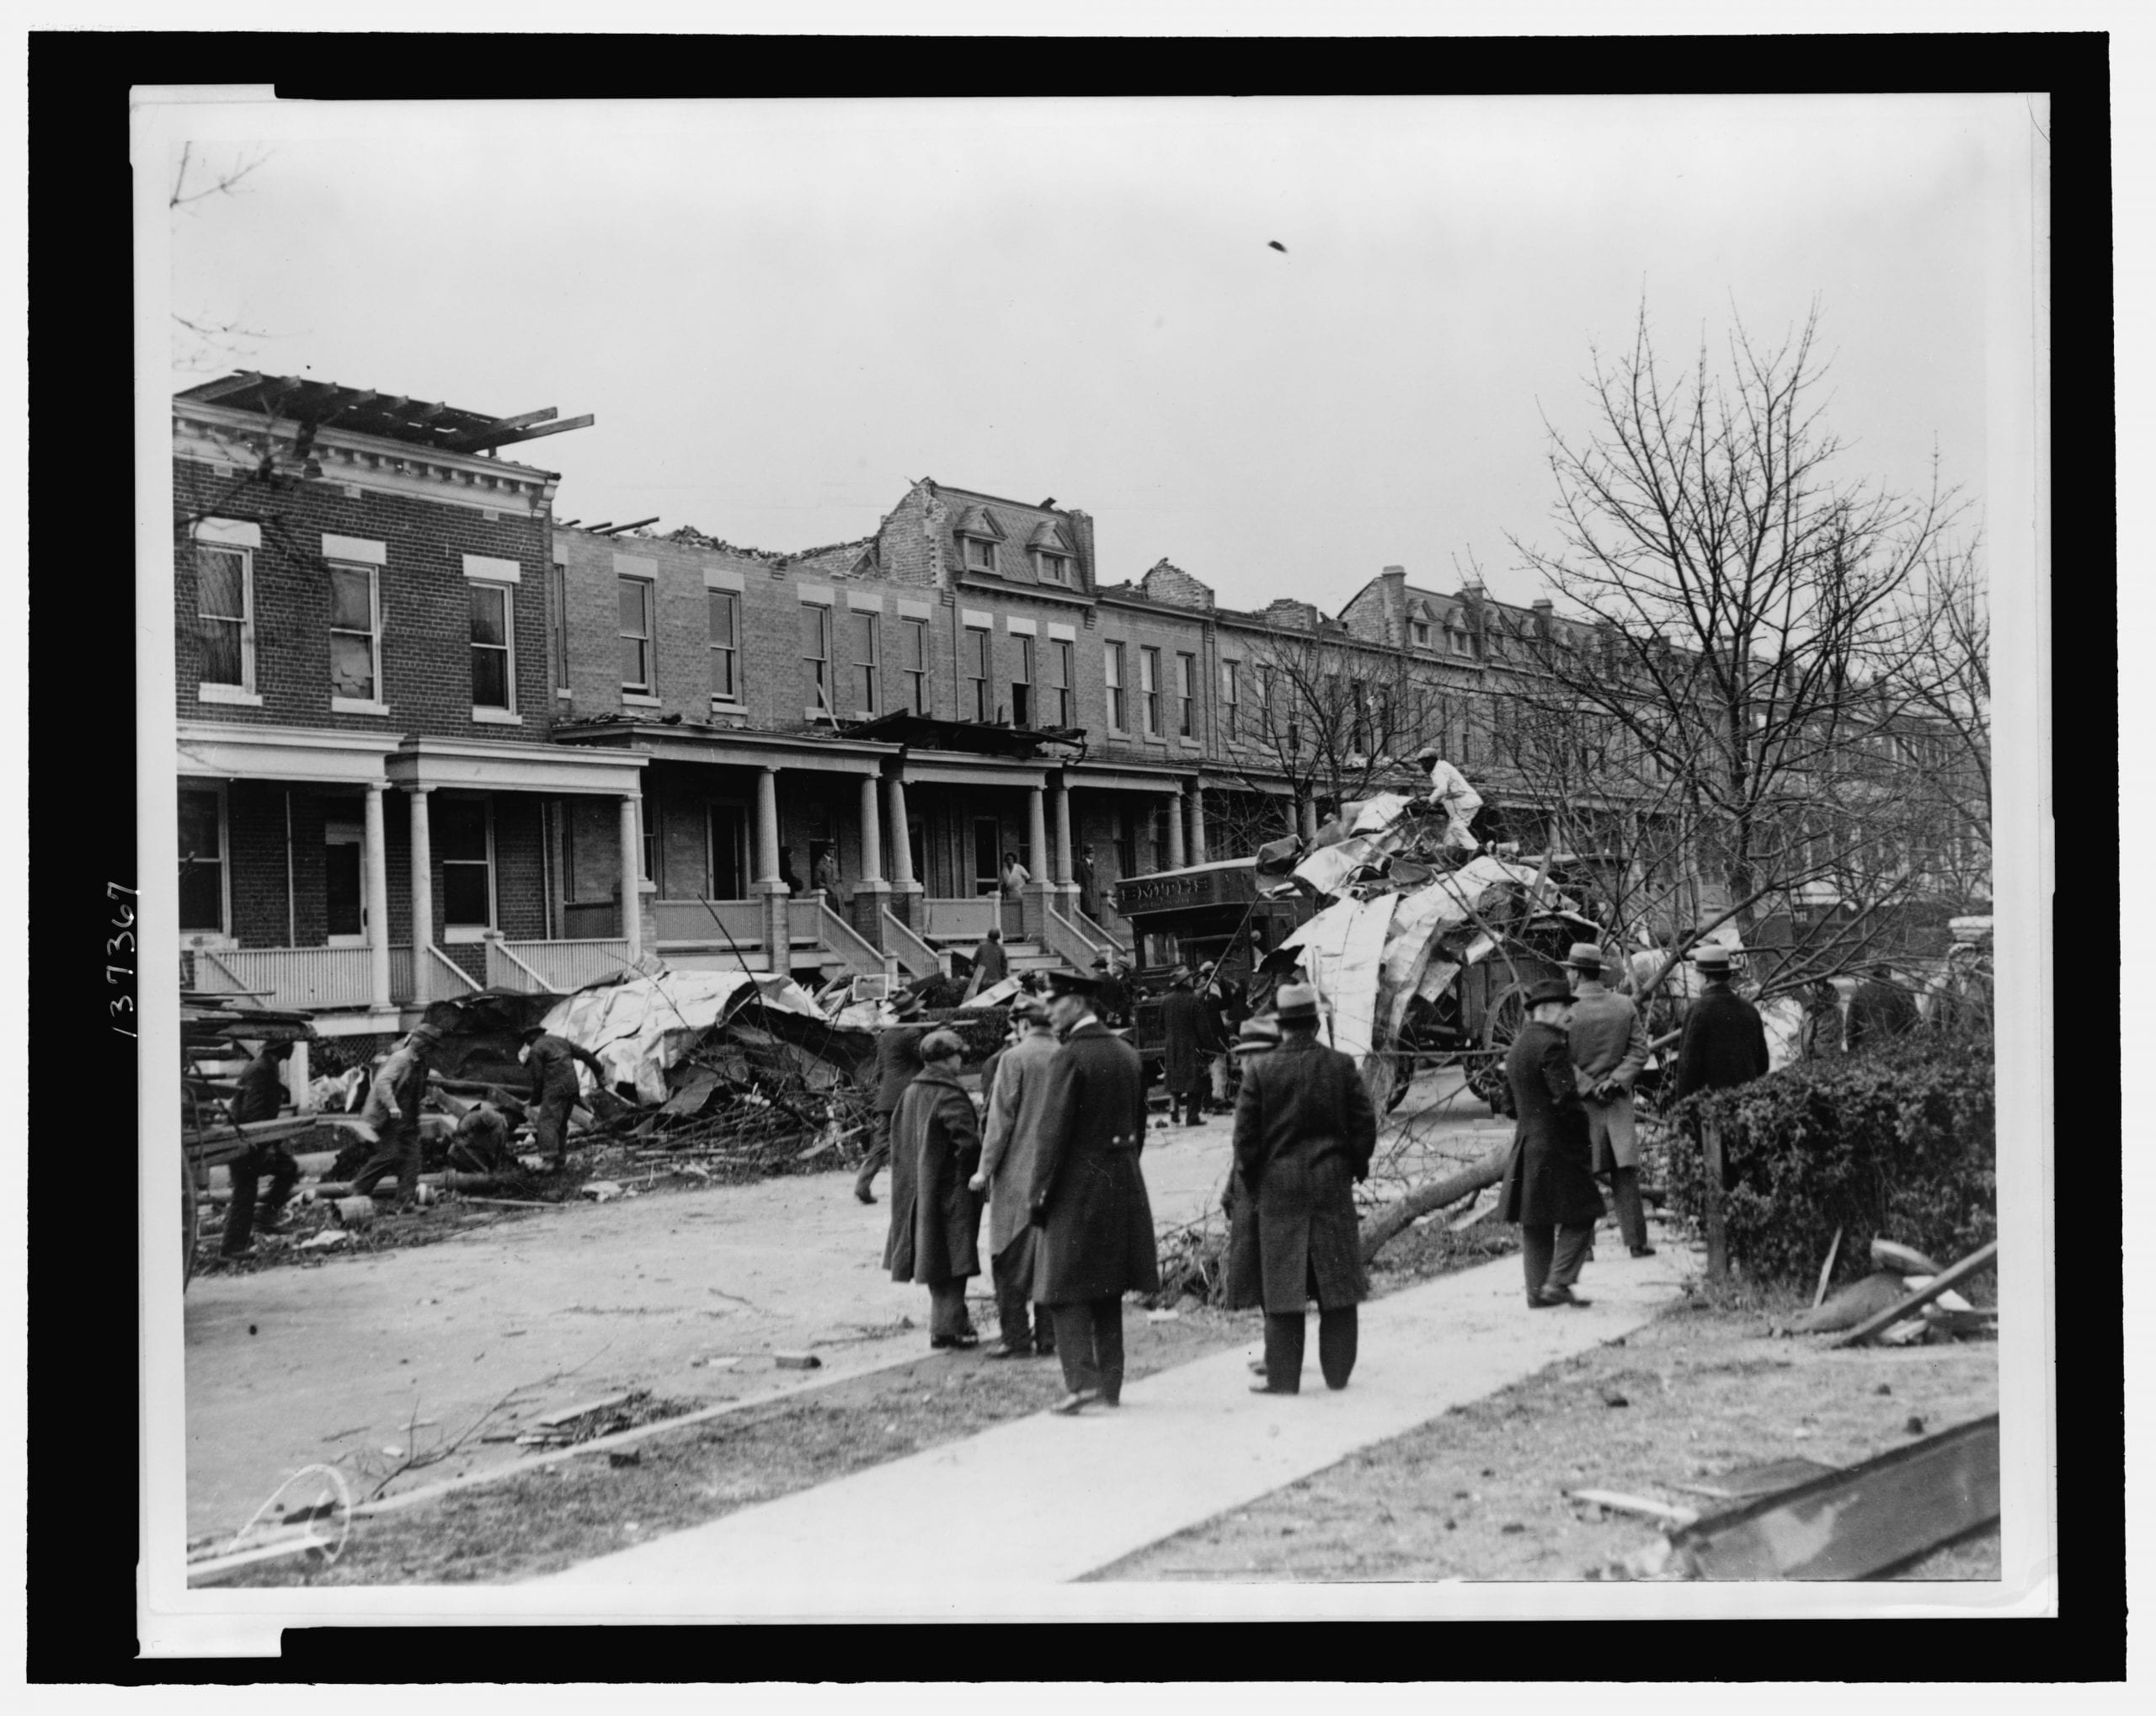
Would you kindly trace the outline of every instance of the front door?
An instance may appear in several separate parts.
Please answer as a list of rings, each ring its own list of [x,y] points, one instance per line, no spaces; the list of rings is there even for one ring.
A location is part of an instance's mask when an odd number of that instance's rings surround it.
[[[354,946],[366,944],[362,855],[363,830],[360,823],[330,820],[325,825],[325,890],[327,941],[331,946]]]
[[[995,894],[999,890],[1001,883],[1000,823],[996,818],[976,817],[974,820],[974,852],[976,891],[977,895]]]

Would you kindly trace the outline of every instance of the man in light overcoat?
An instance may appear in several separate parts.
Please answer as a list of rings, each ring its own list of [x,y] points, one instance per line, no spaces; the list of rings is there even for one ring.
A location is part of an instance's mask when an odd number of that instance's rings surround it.
[[[984,1353],[988,1359],[1004,1359],[1054,1352],[1053,1323],[1044,1305],[1028,1308],[1034,1278],[1036,1244],[1028,1204],[1044,1111],[1049,1065],[1060,1051],[1043,1001],[1023,992],[1012,1002],[1012,1017],[1023,1034],[996,1057],[989,1095],[983,1155],[971,1186],[990,1195],[990,1250],[1001,1330],[1001,1341]]]
[[[1639,1188],[1639,1148],[1632,1095],[1633,1084],[1645,1065],[1649,1048],[1645,1022],[1633,1000],[1604,986],[1604,954],[1594,943],[1573,943],[1567,959],[1573,975],[1574,999],[1566,1029],[1577,1082],[1587,1119],[1595,1174],[1609,1178],[1623,1238],[1635,1257],[1652,1255]]]

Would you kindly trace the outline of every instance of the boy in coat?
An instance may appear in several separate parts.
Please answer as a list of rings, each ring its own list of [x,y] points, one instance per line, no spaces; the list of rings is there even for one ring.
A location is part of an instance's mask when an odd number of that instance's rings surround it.
[[[1532,1308],[1588,1304],[1572,1292],[1605,1206],[1593,1177],[1587,1121],[1577,1089],[1567,1037],[1561,1023],[1572,1002],[1570,987],[1561,978],[1537,982],[1524,996],[1529,1018],[1511,1045],[1506,1068],[1518,1117],[1515,1140],[1497,1207],[1501,1219],[1520,1225],[1528,1305]]]
[[[1036,1250],[1027,1204],[1043,1118],[1048,1068],[1059,1051],[1043,1001],[1022,992],[1012,1004],[1012,1019],[1022,1034],[995,1058],[995,1071],[984,1079],[989,1096],[983,1154],[970,1188],[990,1195],[990,1260],[1001,1328],[1001,1340],[984,1355],[992,1360],[1054,1352],[1052,1320],[1043,1305],[1029,1316]]]
[[[1159,1280],[1153,1219],[1139,1163],[1146,1126],[1142,1069],[1136,1052],[1103,1026],[1092,1010],[1096,979],[1070,971],[1050,973],[1050,1018],[1064,1041],[1049,1067],[1028,1206],[1031,1222],[1039,1230],[1033,1298],[1049,1307],[1068,1393],[1050,1410],[1069,1415],[1093,1402],[1118,1404],[1123,1371],[1122,1298],[1129,1291],[1157,1291]]]
[[[1237,1172],[1254,1203],[1261,1293],[1265,1313],[1266,1376],[1254,1393],[1298,1394],[1305,1337],[1305,1306],[1313,1298],[1319,1305],[1319,1362],[1328,1388],[1344,1388],[1356,1362],[1358,1303],[1369,1293],[1351,1183],[1365,1179],[1377,1137],[1375,1111],[1351,1057],[1317,1042],[1318,1012],[1315,989],[1296,983],[1280,990],[1277,1015],[1283,1036],[1278,1050],[1250,1059],[1235,1111],[1234,1150]]]
[[[969,1183],[980,1160],[980,1136],[974,1106],[958,1080],[964,1046],[953,1032],[937,1029],[921,1042],[923,1069],[906,1087],[894,1119],[892,1136],[892,1210],[884,1259],[894,1281],[912,1281],[930,1288],[931,1349],[969,1348],[979,1344],[965,1306],[965,1282],[979,1272],[977,1244],[981,1200]]]

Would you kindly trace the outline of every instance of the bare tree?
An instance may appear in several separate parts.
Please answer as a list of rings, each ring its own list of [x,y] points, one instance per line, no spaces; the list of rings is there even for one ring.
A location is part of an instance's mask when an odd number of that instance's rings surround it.
[[[1735,331],[1721,374],[1702,349],[1689,375],[1671,376],[1657,363],[1643,311],[1629,353],[1593,370],[1593,429],[1584,440],[1550,431],[1560,548],[1514,547],[1571,611],[1546,620],[1513,690],[1519,712],[1513,762],[1577,798],[1583,775],[1598,780],[1607,810],[1679,856],[1676,869],[1629,902],[1638,922],[1664,914],[1683,943],[1733,918],[1750,946],[1769,920],[1787,943],[1772,985],[1780,989],[1855,962],[1894,933],[1901,909],[1929,885],[1905,784],[1910,737],[1926,728],[1937,673],[1913,607],[1959,513],[1951,492],[1913,498],[1879,492],[1838,473],[1841,447],[1813,400],[1825,369],[1815,354],[1817,312],[1774,350]],[[1675,907],[1693,871],[1698,916]]]
[[[227,158],[217,157],[190,143],[184,144],[174,165],[168,195],[168,212],[173,218],[198,216],[200,205],[211,199],[238,195],[244,182],[270,157],[267,149],[243,150]],[[220,317],[203,310],[189,316],[174,310],[174,369],[185,373],[206,374],[250,358],[254,343],[268,337],[264,331],[247,327],[243,313]]]

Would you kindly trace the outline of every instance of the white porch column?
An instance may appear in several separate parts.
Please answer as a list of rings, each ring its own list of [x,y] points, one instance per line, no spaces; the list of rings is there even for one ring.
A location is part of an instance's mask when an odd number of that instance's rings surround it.
[[[916,879],[913,871],[909,820],[905,782],[894,775],[887,783],[893,846],[893,882],[895,890],[910,891],[916,887]]]
[[[639,815],[640,797],[625,794],[619,801],[619,834],[621,880],[621,934],[627,942],[631,962],[639,960],[642,953],[640,882],[642,879],[642,845]]]
[[[1201,865],[1209,861],[1203,801],[1203,783],[1193,782],[1187,794],[1189,817],[1188,844],[1191,864]]]
[[[1300,807],[1300,836],[1306,845],[1315,841],[1318,825],[1315,800],[1314,797],[1303,799]]]
[[[366,786],[363,832],[363,862],[367,915],[371,1006],[383,1011],[392,1005],[384,811],[385,781],[369,781]]]
[[[425,946],[431,941],[434,918],[431,885],[430,829],[428,796],[433,787],[414,784],[408,788],[410,823],[411,876],[410,885],[415,973],[423,991],[425,986]]]
[[[863,775],[860,783],[860,829],[862,852],[857,874],[861,882],[882,881],[881,847],[882,835],[877,779],[873,775]]]
[[[1033,877],[1036,881],[1047,882],[1050,858],[1046,834],[1045,793],[1043,788],[1036,787],[1027,789],[1027,822],[1029,850],[1033,861]]]
[[[1054,791],[1055,829],[1054,881],[1059,887],[1070,887],[1074,881],[1070,816],[1070,791],[1068,786],[1059,779]]]
[[[1168,801],[1167,829],[1168,850],[1166,868],[1174,870],[1184,868],[1187,861],[1185,847],[1182,795],[1179,789]]]
[[[776,791],[776,769],[765,766],[758,773],[756,785],[756,827],[757,882],[779,886],[780,871],[779,828]]]

